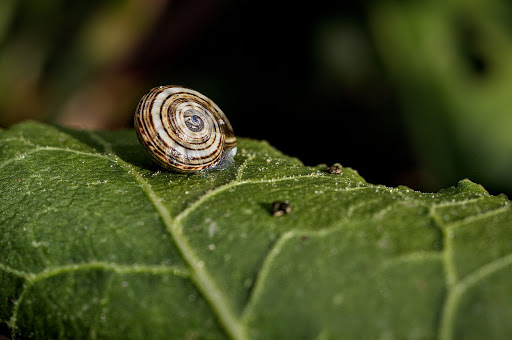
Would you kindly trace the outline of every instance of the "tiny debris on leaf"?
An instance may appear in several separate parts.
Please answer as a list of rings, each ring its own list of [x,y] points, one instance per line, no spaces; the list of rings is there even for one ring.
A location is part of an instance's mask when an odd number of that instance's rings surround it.
[[[341,164],[340,163],[336,163],[331,166],[332,167],[327,167],[326,171],[331,174],[342,174],[343,172],[343,168]]]
[[[276,201],[272,203],[272,214],[274,217],[278,217],[287,214],[291,213],[291,206],[288,200],[284,201]]]

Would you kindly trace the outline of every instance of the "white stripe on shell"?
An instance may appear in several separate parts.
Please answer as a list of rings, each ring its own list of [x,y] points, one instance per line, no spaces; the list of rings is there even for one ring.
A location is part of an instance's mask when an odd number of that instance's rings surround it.
[[[212,144],[206,149],[200,151],[191,149],[187,149],[175,142],[166,131],[160,118],[160,110],[166,98],[175,93],[184,92],[198,96],[206,100],[207,98],[203,95],[195,91],[184,88],[176,87],[172,87],[165,90],[158,94],[154,101],[151,111],[151,118],[157,134],[166,144],[171,146],[176,152],[182,155],[187,159],[195,159],[203,157],[213,153],[209,150],[215,151],[216,147]],[[220,131],[217,121],[212,116],[212,119],[215,125],[216,131]],[[204,145],[199,145],[199,147],[204,147]]]

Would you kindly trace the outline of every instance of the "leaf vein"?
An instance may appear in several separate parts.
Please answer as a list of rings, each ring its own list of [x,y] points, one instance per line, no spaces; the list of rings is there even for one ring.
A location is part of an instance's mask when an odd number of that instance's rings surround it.
[[[442,245],[441,254],[442,252],[443,265],[446,277],[447,288],[449,289],[456,283],[457,279],[457,272],[453,258],[453,247],[452,243],[454,237],[453,230],[445,227],[440,217],[434,212],[435,208],[431,207],[429,211],[429,214],[435,224],[441,232],[442,236]]]
[[[469,274],[464,278],[449,291],[442,313],[439,335],[439,340],[448,340],[453,338],[453,327],[455,320],[457,306],[460,300],[461,296],[478,283],[487,277],[507,267],[512,265],[512,253],[494,260]]]
[[[254,184],[274,183],[283,181],[294,180],[298,180],[308,178],[316,178],[327,177],[320,173],[314,173],[306,175],[287,176],[269,179],[261,179],[257,180],[253,179],[237,181],[232,181],[208,191],[193,202],[180,213],[174,219],[179,222],[189,215],[193,211],[199,206],[206,201],[211,198],[227,190],[238,186]],[[337,191],[349,191],[366,189],[367,187],[357,186],[359,187],[353,187],[341,189]]]
[[[46,269],[38,273],[23,273],[23,277],[27,278],[27,283],[23,288],[20,294],[14,304],[14,311],[8,323],[10,328],[14,331],[16,327],[17,316],[19,311],[19,307],[24,298],[28,289],[36,283],[63,273],[85,270],[97,269],[111,271],[122,274],[135,273],[160,274],[172,274],[179,277],[188,278],[189,274],[181,268],[170,266],[165,266],[131,265],[121,265],[112,263],[98,262],[90,262],[86,263],[59,266]],[[0,269],[6,268],[6,266],[1,265]],[[20,271],[13,270],[13,272],[18,272]]]
[[[46,269],[38,273],[32,274],[32,281],[36,281],[64,273],[69,272],[94,269],[100,269],[107,270],[122,274],[135,273],[160,274],[165,274],[170,273],[176,276],[182,277],[184,278],[189,277],[189,273],[185,270],[176,266],[162,265],[144,265],[138,264],[124,265],[113,263],[91,261],[93,262],[89,262],[76,264],[64,265]]]
[[[464,225],[467,224],[487,218],[492,216],[496,216],[510,210],[510,206],[511,205],[507,204],[503,206],[486,212],[485,212],[474,215],[469,216],[466,218],[461,220],[455,221],[452,223],[446,225],[446,227],[451,229],[455,229]]]
[[[243,175],[243,172],[247,166],[248,162],[250,162],[255,156],[251,154],[247,157],[237,170],[236,179],[236,181],[240,181]]]
[[[266,279],[267,278],[274,260],[275,260],[281,251],[282,247],[291,239],[295,237],[325,237],[334,232],[341,230],[343,227],[339,225],[334,225],[336,226],[318,230],[293,230],[283,233],[268,252],[263,262],[257,275],[257,278],[247,302],[242,311],[242,320],[246,321],[254,302],[261,293]]]
[[[442,253],[435,251],[416,251],[396,256],[384,261],[382,264],[381,269],[385,269],[385,268],[397,265],[401,265],[405,263],[411,263],[423,261],[428,260],[440,260],[442,257]]]
[[[44,147],[39,147],[21,154],[19,154],[14,157],[8,159],[0,164],[0,169],[16,161],[21,160],[30,155],[44,151],[50,151],[69,152],[81,155],[109,159],[107,156],[102,154],[85,152],[77,150],[63,148],[46,146]]]
[[[284,244],[293,237],[297,233],[290,231],[282,234],[269,251],[263,262],[259,271],[254,285],[251,291],[251,293],[246,304],[243,309],[241,315],[242,320],[246,321],[254,302],[257,298],[262,292],[264,284],[272,266],[272,264],[275,259],[279,254]]]
[[[15,269],[9,266],[0,263],[0,270],[10,274],[12,274],[21,278],[30,279],[33,275],[33,274]]]

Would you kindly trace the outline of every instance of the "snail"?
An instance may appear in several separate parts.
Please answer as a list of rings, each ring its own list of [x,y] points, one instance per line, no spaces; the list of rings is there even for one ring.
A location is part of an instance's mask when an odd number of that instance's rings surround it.
[[[218,168],[222,165],[231,163],[237,151],[237,142],[231,125],[222,111],[213,101],[197,91],[184,87],[171,85],[154,88],[142,98],[138,105],[134,119],[135,128],[139,141],[152,159],[166,169],[177,172],[195,172],[207,169]]]

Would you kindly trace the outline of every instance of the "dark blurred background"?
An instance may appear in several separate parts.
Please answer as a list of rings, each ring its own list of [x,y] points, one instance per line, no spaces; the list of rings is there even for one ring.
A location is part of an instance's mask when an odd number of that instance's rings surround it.
[[[86,129],[116,129],[132,127],[133,112],[141,96],[155,85],[176,84],[192,87],[212,98],[228,116],[238,136],[265,139],[285,153],[299,158],[307,165],[340,163],[357,169],[369,182],[393,186],[403,184],[419,190],[432,191],[456,184],[459,179],[468,178],[483,185],[493,193],[512,193],[512,25],[512,3],[498,0],[393,0],[288,2],[268,1],[249,2],[202,0],[73,0],[0,0],[0,127],[6,127],[28,118]]]

